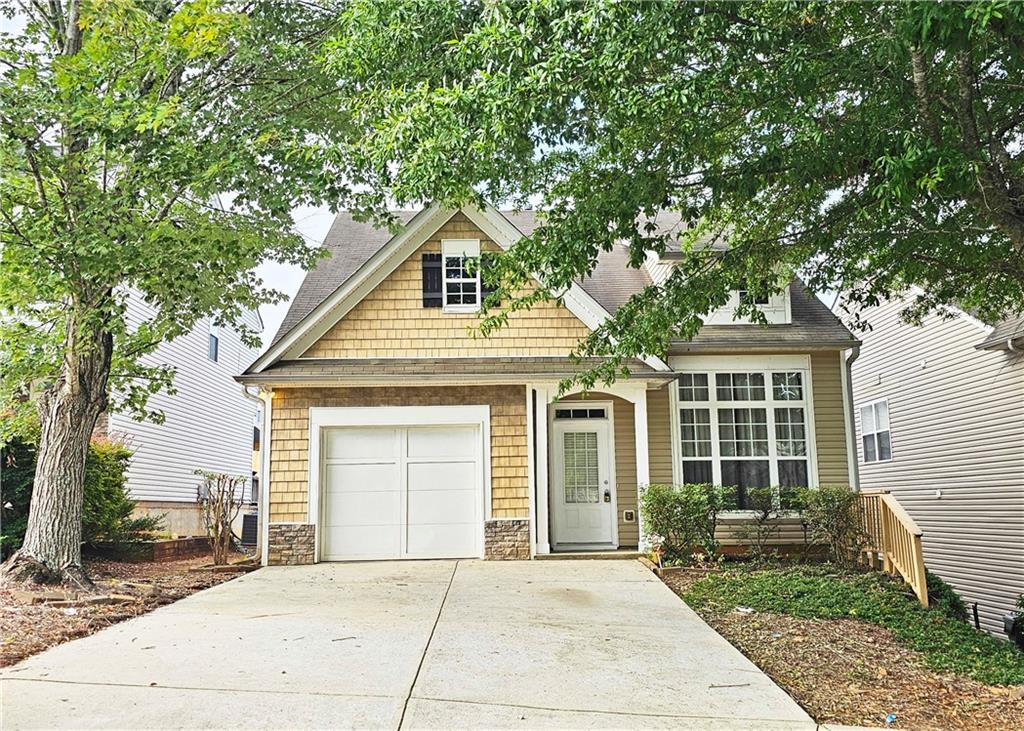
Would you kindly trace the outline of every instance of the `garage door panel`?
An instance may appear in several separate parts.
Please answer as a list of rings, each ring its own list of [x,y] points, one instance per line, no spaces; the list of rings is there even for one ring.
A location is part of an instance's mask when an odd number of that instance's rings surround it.
[[[478,479],[477,466],[476,462],[433,462],[429,463],[411,463],[407,464],[408,472],[408,488],[410,492],[475,489]]]
[[[401,525],[383,526],[358,526],[346,525],[343,530],[327,530],[323,547],[324,559],[329,560],[352,559],[386,559],[399,557],[401,550]]]
[[[389,428],[339,428],[327,430],[325,441],[325,457],[330,460],[335,459],[375,460],[386,459],[398,460],[398,450],[397,430]]]
[[[466,557],[475,553],[475,548],[480,527],[476,523],[458,524],[444,524],[420,525],[409,525],[407,532],[407,553],[410,557],[437,558],[457,558]]]
[[[430,426],[432,427],[412,428],[408,429],[408,443],[407,454],[410,459],[425,458],[435,459],[453,457],[476,458],[476,428],[463,426]]]
[[[432,491],[410,492],[408,499],[408,524],[413,525],[422,524],[471,523],[476,520],[478,493],[474,490],[446,490],[444,491]]]

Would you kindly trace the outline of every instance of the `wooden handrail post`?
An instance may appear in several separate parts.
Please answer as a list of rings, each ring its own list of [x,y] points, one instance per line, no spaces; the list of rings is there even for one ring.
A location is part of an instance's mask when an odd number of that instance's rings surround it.
[[[883,569],[886,573],[893,574],[893,568],[891,556],[892,552],[890,522],[890,513],[886,504],[880,501],[880,513],[881,551],[883,559]]]
[[[913,542],[914,571],[917,579],[915,588],[918,599],[922,606],[926,608],[929,606],[929,602],[926,572],[923,557],[922,539],[920,535],[913,535]]]

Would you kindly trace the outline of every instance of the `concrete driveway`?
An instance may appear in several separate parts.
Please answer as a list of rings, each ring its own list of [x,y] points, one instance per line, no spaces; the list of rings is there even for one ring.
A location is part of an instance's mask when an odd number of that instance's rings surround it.
[[[637,563],[629,561],[560,561],[524,562],[434,561],[267,568],[205,591],[144,616],[50,650],[2,672],[2,728],[467,728],[592,728],[815,729],[815,724],[782,690],[686,607],[670,590]]]

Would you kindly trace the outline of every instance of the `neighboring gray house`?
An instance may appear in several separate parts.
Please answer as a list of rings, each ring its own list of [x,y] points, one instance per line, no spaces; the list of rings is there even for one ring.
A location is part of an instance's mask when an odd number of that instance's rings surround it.
[[[253,476],[254,432],[261,403],[247,395],[234,379],[253,361],[259,351],[243,344],[239,332],[225,327],[217,328],[208,320],[203,320],[185,335],[159,346],[157,350],[142,360],[148,365],[168,364],[175,367],[174,396],[162,392],[150,398],[147,408],[162,411],[166,417],[163,424],[136,421],[126,414],[111,413],[105,421],[106,432],[125,443],[135,452],[129,470],[128,485],[131,496],[139,503],[138,513],[166,514],[167,531],[180,535],[205,534],[197,503],[197,469]],[[128,301],[128,322],[134,325],[153,315],[148,305],[135,295]],[[244,315],[244,325],[259,332],[263,323],[255,311]],[[105,425],[102,421],[97,430],[102,432]],[[250,498],[250,488],[247,484],[246,496]]]
[[[983,629],[1002,635],[1002,615],[1013,610],[1017,596],[1024,592],[1024,317],[989,326],[962,312],[950,319],[930,315],[920,327],[907,324],[898,316],[909,300],[897,299],[863,312],[873,329],[862,334],[863,347],[852,369],[861,489],[889,489],[921,527],[926,566],[956,588],[966,603],[977,603]]]

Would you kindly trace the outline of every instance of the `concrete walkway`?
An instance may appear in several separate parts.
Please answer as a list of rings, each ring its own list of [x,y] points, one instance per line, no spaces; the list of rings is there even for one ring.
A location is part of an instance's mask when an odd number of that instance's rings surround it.
[[[205,591],[154,612],[38,655],[0,674],[0,728],[50,728],[541,728],[816,729],[815,724],[787,694],[709,627],[653,576],[634,561],[436,562],[337,564],[265,569]]]

